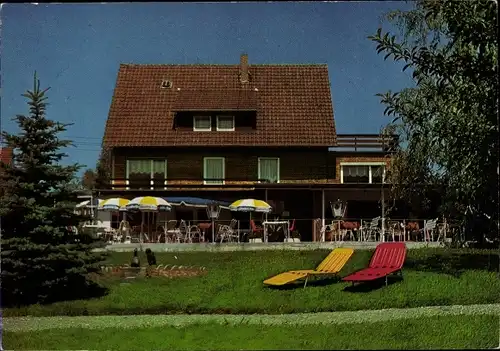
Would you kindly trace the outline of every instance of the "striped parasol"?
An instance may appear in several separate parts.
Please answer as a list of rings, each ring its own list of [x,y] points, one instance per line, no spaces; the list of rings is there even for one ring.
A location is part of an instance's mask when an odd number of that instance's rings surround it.
[[[137,197],[131,200],[126,206],[126,210],[138,210],[144,212],[169,211],[171,210],[171,205],[165,200],[158,197],[147,196],[143,197]]]
[[[112,198],[104,200],[101,204],[100,202],[98,210],[111,211],[125,211],[126,209],[126,205],[130,202],[128,199],[120,198]]]
[[[233,202],[229,207],[230,211],[251,212],[258,212],[269,213],[272,209],[270,205],[264,201],[260,200],[252,199],[243,199]]]

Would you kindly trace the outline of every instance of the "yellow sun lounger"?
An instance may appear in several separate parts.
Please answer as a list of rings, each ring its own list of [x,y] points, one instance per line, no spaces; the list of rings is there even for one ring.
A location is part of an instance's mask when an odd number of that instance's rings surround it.
[[[305,279],[304,288],[305,288],[309,277],[325,277],[338,274],[353,254],[354,250],[349,248],[336,248],[323,260],[315,270],[298,270],[285,272],[272,277],[262,282],[267,285],[277,286],[281,286],[301,279]]]

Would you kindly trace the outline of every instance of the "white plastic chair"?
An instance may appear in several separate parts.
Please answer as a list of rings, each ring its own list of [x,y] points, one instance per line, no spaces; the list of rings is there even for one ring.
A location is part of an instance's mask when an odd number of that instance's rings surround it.
[[[404,239],[404,229],[402,223],[401,223],[398,221],[388,221],[388,228],[392,236],[392,240],[395,241],[395,236],[399,237],[399,241],[401,241],[401,239],[402,235]]]
[[[175,234],[175,239],[178,243],[185,242],[189,241],[189,229],[185,221],[183,220],[181,220],[178,228],[176,229]]]
[[[202,242],[205,242],[205,238],[204,234],[197,225],[192,225],[189,229],[189,234],[190,232],[189,238],[190,242],[193,242],[193,238],[194,240],[197,236],[200,243]]]
[[[428,220],[426,221],[423,229],[421,229],[422,234],[423,232],[424,237],[424,241],[429,241],[427,240],[434,241],[434,232],[436,231],[437,227],[437,219],[431,219],[433,220]]]
[[[239,241],[239,236],[236,229],[237,224],[237,220],[236,219],[232,219],[229,225],[221,225],[219,228],[218,236],[219,236],[221,240],[221,244],[226,238],[229,242],[233,242],[233,239],[236,239],[238,243]]]
[[[365,241],[370,241],[372,238],[374,242],[375,240],[376,242],[377,234],[380,234],[379,226],[381,218],[382,217],[376,217],[372,219],[366,229],[363,225],[360,229],[363,234],[364,240]]]
[[[167,223],[165,229],[164,227],[165,233],[165,242],[172,242],[176,240],[178,235],[179,229],[175,226],[177,226],[177,220],[169,220]]]

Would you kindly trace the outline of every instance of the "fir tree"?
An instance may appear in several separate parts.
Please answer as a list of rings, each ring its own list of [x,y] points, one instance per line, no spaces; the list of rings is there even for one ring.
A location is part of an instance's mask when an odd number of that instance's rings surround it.
[[[54,302],[66,299],[83,298],[105,292],[89,279],[89,274],[99,270],[99,264],[106,256],[92,251],[99,243],[90,237],[72,232],[71,227],[77,227],[84,217],[74,213],[75,206],[78,201],[77,193],[72,185],[75,173],[82,167],[77,164],[66,166],[60,164],[61,159],[68,156],[60,149],[71,145],[71,141],[59,139],[58,134],[66,130],[68,125],[47,119],[45,115],[47,103],[46,93],[48,89],[41,90],[35,73],[33,90],[22,95],[28,99],[29,116],[18,115],[14,118],[20,129],[19,135],[1,133],[7,145],[15,150],[12,165],[1,164],[4,193],[0,199],[1,237],[1,283],[2,301],[4,305]]]

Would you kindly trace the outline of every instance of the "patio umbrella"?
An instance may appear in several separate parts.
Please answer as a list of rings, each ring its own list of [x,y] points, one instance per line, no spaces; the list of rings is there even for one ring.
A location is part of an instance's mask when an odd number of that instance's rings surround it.
[[[94,204],[91,203],[91,200],[87,200],[80,203],[76,205],[76,208],[91,208],[96,207],[95,204],[95,198],[94,200]],[[105,200],[97,199],[98,203],[98,206],[100,206],[104,201]]]
[[[137,197],[131,200],[125,207],[128,210],[137,210],[142,212],[141,217],[141,243],[142,241],[142,230],[144,222],[144,213],[147,211],[149,220],[149,212],[170,211],[172,207],[167,201],[158,197],[146,196],[144,197]]]
[[[251,199],[243,199],[233,202],[229,207],[230,211],[245,212],[249,212],[250,221],[252,217],[251,213],[254,212],[268,213],[271,212],[272,208],[267,202],[261,200]]]
[[[126,208],[125,206],[129,203],[129,199],[119,198],[111,198],[105,200],[101,203],[99,205],[98,210],[101,211],[116,212],[123,211],[123,213],[122,222],[126,220]]]
[[[264,201],[260,200],[252,199],[243,199],[233,202],[229,207],[230,211],[251,212],[256,212],[269,213],[272,209],[270,205]]]
[[[98,210],[110,211],[125,211],[126,209],[126,205],[130,202],[128,199],[120,198],[112,198],[104,200],[99,204]]]
[[[144,197],[137,197],[131,200],[126,206],[126,210],[138,210],[144,212],[171,211],[171,206],[166,200],[162,198],[149,196]]]

